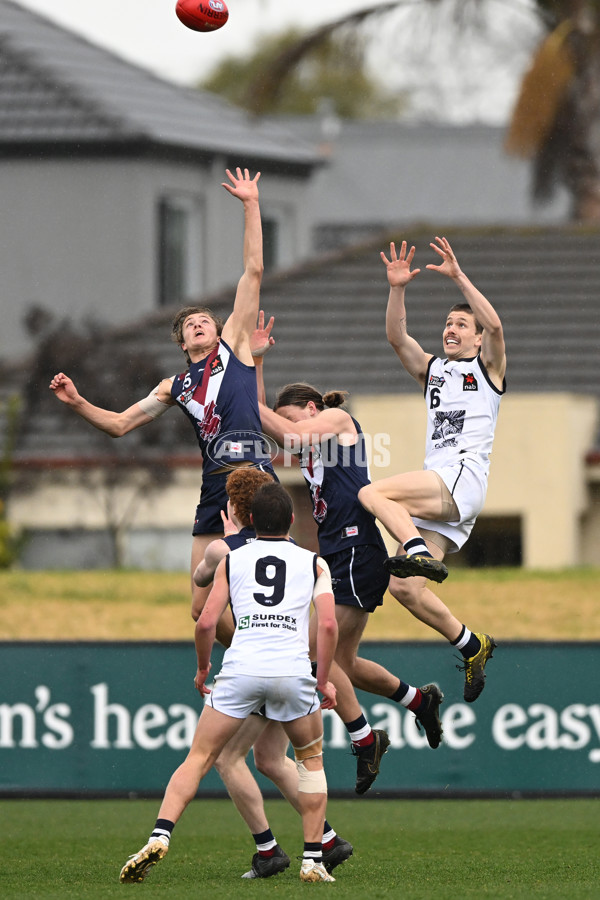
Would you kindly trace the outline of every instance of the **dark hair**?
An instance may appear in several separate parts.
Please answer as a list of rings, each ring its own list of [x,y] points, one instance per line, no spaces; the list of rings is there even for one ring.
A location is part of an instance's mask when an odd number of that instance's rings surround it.
[[[293,383],[285,386],[278,392],[273,409],[275,410],[290,405],[304,408],[311,400],[320,412],[326,407],[335,408],[344,404],[348,395],[346,391],[330,391],[322,395],[318,390],[308,383]]]
[[[473,316],[474,321],[476,330],[476,333],[483,333],[483,326],[479,322],[476,317],[471,307],[468,303],[457,303],[449,309],[449,313],[455,312],[465,312]]]
[[[251,522],[250,518],[251,504],[257,490],[265,484],[274,483],[271,475],[253,466],[240,466],[232,471],[227,478],[225,487],[230,501],[235,510],[235,515],[243,526],[250,526]]]
[[[190,315],[199,314],[205,315],[211,318],[215,324],[218,336],[221,335],[224,323],[222,319],[214,314],[210,308],[202,306],[186,306],[178,311],[172,320],[171,339],[180,346],[183,342],[183,325],[185,321]],[[187,351],[183,351],[189,365],[191,361]]]
[[[279,483],[274,482],[270,484],[266,484],[260,487],[255,494],[251,505],[251,509],[254,528],[258,536],[263,535],[287,535],[292,522],[293,506],[291,496]]]

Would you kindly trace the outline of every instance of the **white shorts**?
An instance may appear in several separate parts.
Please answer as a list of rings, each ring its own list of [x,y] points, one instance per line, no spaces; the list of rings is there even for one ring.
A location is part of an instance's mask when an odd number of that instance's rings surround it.
[[[216,677],[211,694],[206,696],[205,702],[221,713],[236,718],[244,719],[253,713],[260,711],[269,719],[284,722],[291,721],[305,716],[315,711],[321,706],[316,690],[316,679],[311,675],[302,675],[278,677],[262,677],[254,675],[221,673]]]
[[[466,542],[476,521],[477,516],[483,508],[487,492],[488,470],[470,456],[467,456],[451,466],[432,468],[441,478],[451,494],[459,511],[460,518],[454,522],[432,520],[413,517],[416,527],[442,534],[449,542],[447,553],[457,552]]]

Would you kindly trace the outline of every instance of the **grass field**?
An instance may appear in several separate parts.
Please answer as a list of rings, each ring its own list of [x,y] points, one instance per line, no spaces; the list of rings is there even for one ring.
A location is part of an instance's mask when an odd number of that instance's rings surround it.
[[[0,640],[120,640],[191,640],[192,624],[189,612],[189,577],[187,573],[114,571],[36,572],[15,570],[0,572]],[[457,617],[474,629],[491,633],[498,639],[577,640],[600,640],[600,571],[597,567],[554,572],[524,572],[520,569],[452,570],[446,582],[436,587],[438,593]],[[431,640],[436,634],[405,611],[388,595],[383,608],[370,618],[364,637],[374,640]]]
[[[354,856],[335,870],[336,884],[313,886],[298,882],[302,840],[299,819],[283,801],[267,802],[267,810],[275,835],[293,861],[287,872],[266,880],[241,880],[255,850],[251,839],[229,800],[198,800],[190,806],[175,830],[170,852],[141,885],[120,885],[117,875],[128,856],[143,846],[154,823],[158,804],[148,800],[95,801],[4,801],[1,805],[5,839],[0,860],[0,894],[5,900],[21,898],[109,898],[131,893],[144,897],[197,898],[305,897],[313,891],[331,891],[337,898],[396,898],[422,900],[479,897],[560,900],[600,897],[599,839],[600,835],[600,800],[439,801],[368,800],[330,801],[327,816],[334,827],[355,846]]]

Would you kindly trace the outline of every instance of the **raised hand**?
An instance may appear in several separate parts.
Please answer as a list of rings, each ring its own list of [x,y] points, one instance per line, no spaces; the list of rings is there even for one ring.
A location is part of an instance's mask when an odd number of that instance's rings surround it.
[[[399,255],[396,251],[396,247],[394,242],[390,242],[390,258],[389,260],[383,251],[380,254],[382,260],[387,268],[387,276],[390,287],[404,287],[420,272],[419,268],[411,270],[412,263],[415,252],[415,247],[413,244],[407,254],[407,241],[402,241]]]
[[[220,513],[223,526],[224,535],[227,536],[238,533],[238,527],[233,520],[231,510],[231,505],[228,499],[226,511],[221,510]]]
[[[430,242],[430,247],[435,250],[443,260],[439,265],[429,264],[425,267],[430,270],[437,271],[451,278],[456,278],[462,273],[453,251],[448,241],[445,237],[441,237],[436,236],[435,240],[437,243]]]
[[[250,337],[250,348],[253,357],[263,357],[275,343],[275,339],[271,337],[271,333],[274,323],[274,316],[270,318],[266,326],[264,323],[265,318],[263,309],[259,313],[257,327]]]
[[[51,381],[49,387],[55,394],[58,399],[65,403],[70,404],[78,400],[80,396],[73,382],[68,376],[61,372],[54,376]]]
[[[229,184],[225,182],[221,184],[228,192],[239,199],[243,202],[254,200],[258,200],[258,182],[261,173],[259,171],[251,180],[248,169],[241,170],[240,167],[236,167],[236,176],[227,168],[226,173],[231,183]]]

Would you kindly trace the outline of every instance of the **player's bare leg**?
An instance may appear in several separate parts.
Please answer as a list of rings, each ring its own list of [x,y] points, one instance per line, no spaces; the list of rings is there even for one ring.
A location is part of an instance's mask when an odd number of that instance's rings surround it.
[[[172,775],[159,810],[157,821],[170,822],[169,829],[177,822],[188,804],[195,796],[200,782],[214,764],[223,747],[239,728],[244,720],[231,718],[209,707],[205,706],[200,717],[189,753],[184,761]],[[134,854],[123,867],[120,874],[120,882],[126,883],[143,881],[151,868],[165,856],[169,847],[169,836],[159,836],[155,833],[141,850]]]

